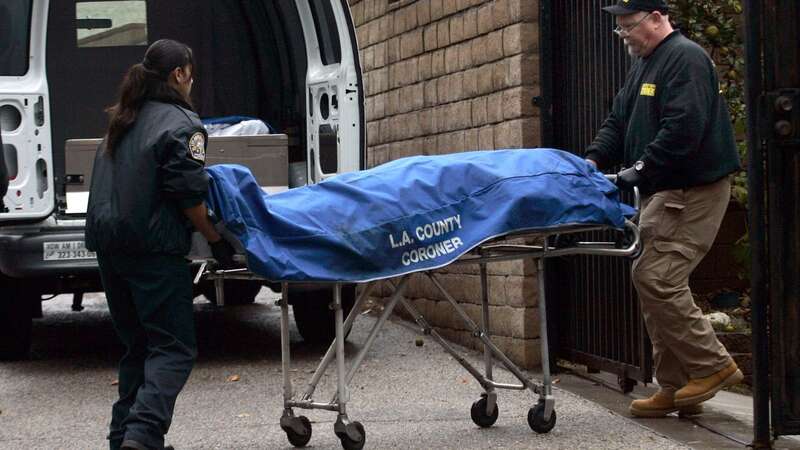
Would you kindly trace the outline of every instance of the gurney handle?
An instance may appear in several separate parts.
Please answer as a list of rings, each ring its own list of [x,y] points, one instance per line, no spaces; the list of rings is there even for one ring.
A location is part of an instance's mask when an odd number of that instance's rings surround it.
[[[467,264],[484,263],[516,260],[522,257],[539,258],[545,258],[578,254],[590,255],[635,257],[640,250],[641,244],[639,228],[630,220],[626,220],[624,226],[634,236],[632,241],[626,248],[615,248],[613,242],[578,242],[573,246],[564,248],[536,245],[499,243],[493,244],[484,244],[476,249],[479,256],[473,256],[463,257],[451,264]],[[557,234],[553,232],[550,236]]]
[[[633,193],[634,191],[634,205],[633,205],[637,212],[636,216],[632,219],[637,222],[640,209],[641,200],[640,197],[640,192],[638,187],[634,186]],[[616,185],[617,174],[605,174],[605,177],[610,181]]]

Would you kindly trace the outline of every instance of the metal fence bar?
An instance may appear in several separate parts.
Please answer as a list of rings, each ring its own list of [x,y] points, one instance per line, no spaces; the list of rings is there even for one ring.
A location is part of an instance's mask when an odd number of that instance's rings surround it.
[[[549,283],[548,294],[559,311],[550,316],[559,331],[559,338],[553,341],[554,352],[560,358],[618,374],[622,380],[627,378],[650,382],[652,375],[649,342],[645,334],[637,300],[630,282],[630,261],[602,256],[582,255],[548,261],[548,269],[557,282]],[[551,66],[544,71],[552,90],[552,146],[581,154],[591,141],[608,113],[615,94],[622,84],[631,62],[619,40],[611,32],[614,26],[613,18],[600,9],[605,6],[613,4],[615,0],[549,0],[544,7],[551,21],[544,28],[553,34],[542,39],[551,53]],[[599,241],[608,233],[592,231],[580,236],[580,240]]]

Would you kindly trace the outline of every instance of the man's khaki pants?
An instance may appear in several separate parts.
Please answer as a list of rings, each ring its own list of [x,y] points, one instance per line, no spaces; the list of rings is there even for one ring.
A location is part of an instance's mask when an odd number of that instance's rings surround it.
[[[663,390],[674,391],[684,386],[689,379],[706,377],[728,366],[733,361],[725,348],[718,340],[710,324],[694,302],[688,283],[690,275],[709,250],[715,239],[730,199],[730,179],[726,177],[716,182],[698,187],[657,192],[643,201],[639,223],[643,245],[643,252],[633,265],[633,282],[639,297],[644,320],[653,345],[656,378]]]

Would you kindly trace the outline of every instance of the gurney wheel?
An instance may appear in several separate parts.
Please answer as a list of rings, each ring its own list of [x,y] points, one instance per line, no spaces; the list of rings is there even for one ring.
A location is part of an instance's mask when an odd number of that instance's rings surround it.
[[[554,409],[551,413],[549,420],[545,421],[544,414],[545,406],[543,402],[541,402],[529,410],[528,417],[528,424],[532,430],[540,434],[547,433],[552,430],[556,422],[556,412]]]
[[[354,421],[348,426],[354,427],[361,436],[360,440],[356,441],[352,439],[345,433],[337,434],[341,442],[342,447],[346,450],[360,450],[364,447],[366,438],[365,430],[363,425],[360,422]]]
[[[286,428],[285,431],[286,432],[288,441],[295,447],[304,447],[310,441],[312,433],[312,429],[311,424],[308,418],[304,416],[299,416],[298,418],[306,431],[306,433],[301,435],[297,433],[291,428]]]
[[[491,427],[497,420],[499,413],[499,405],[496,404],[492,415],[487,415],[486,410],[487,401],[486,397],[483,397],[473,403],[471,409],[471,417],[474,423],[480,427],[485,428]]]

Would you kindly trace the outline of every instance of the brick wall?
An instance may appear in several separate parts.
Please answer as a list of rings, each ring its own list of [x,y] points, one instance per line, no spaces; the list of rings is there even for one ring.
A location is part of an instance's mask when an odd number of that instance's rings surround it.
[[[535,147],[539,145],[539,117],[531,101],[538,93],[538,0],[397,0],[350,0],[351,10],[356,25],[365,84],[368,147],[367,158],[370,167],[405,156],[424,154],[431,155],[481,149]],[[531,263],[514,262],[490,265],[491,330],[499,346],[516,362],[528,368],[540,363],[535,269]],[[421,277],[415,277],[406,294],[443,334],[456,342],[472,346],[474,341],[430,282]],[[480,284],[477,267],[452,267],[440,273],[442,282],[477,322],[480,317]]]
[[[368,139],[368,164],[372,166],[401,157],[418,154],[439,154],[470,150],[536,146],[539,138],[537,113],[530,100],[538,93],[538,33],[536,23],[537,2],[529,0],[401,0],[390,5],[387,0],[363,0],[351,2],[358,36],[365,81]]]

